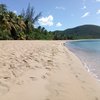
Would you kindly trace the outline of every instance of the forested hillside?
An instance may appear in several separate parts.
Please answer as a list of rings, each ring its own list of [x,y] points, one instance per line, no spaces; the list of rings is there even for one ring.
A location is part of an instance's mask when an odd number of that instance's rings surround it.
[[[63,30],[65,31],[56,31],[54,32],[55,34],[54,38],[57,39],[91,39],[100,38],[100,26],[92,25],[82,25],[84,26],[79,26],[74,28]]]

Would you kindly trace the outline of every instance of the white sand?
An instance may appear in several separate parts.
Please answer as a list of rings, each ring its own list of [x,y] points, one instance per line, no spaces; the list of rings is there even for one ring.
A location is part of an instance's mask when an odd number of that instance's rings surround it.
[[[100,83],[90,75],[77,57],[72,53],[65,47],[63,45],[64,41],[0,41],[0,100],[100,100]]]

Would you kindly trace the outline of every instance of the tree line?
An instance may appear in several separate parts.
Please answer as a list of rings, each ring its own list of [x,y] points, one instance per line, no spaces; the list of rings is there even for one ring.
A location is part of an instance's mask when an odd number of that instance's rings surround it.
[[[35,26],[35,24],[41,16],[41,12],[36,15],[35,12],[35,11],[34,7],[31,7],[30,4],[28,6],[26,10],[23,9],[20,15],[18,15],[12,11],[10,11],[8,10],[6,5],[4,4],[0,4],[0,40],[38,40],[36,39],[41,40],[39,39],[49,40],[54,39],[54,35],[53,32],[48,31],[50,32],[48,32],[44,27],[38,26],[37,28],[33,27]]]
[[[37,14],[36,15],[34,7],[30,6],[30,4],[28,4],[28,6],[26,10],[24,9],[22,9],[22,12],[18,15],[12,11],[10,11],[8,10],[6,5],[4,4],[0,4],[0,40],[62,40],[71,39],[69,40],[78,39],[99,38],[100,36],[100,26],[92,25],[86,25],[75,27],[76,28],[67,29],[63,31],[53,31],[55,32],[47,31],[44,27],[38,26],[36,29],[35,25],[38,21],[38,20],[41,16],[42,15],[41,12]]]

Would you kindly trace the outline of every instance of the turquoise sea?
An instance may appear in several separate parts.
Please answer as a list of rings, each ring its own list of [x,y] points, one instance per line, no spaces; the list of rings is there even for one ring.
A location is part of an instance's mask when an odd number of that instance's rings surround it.
[[[93,40],[78,40],[66,42],[65,44],[70,50],[76,54],[76,56],[78,56],[88,70],[90,72],[94,74],[92,75],[96,75],[94,76],[100,80],[100,39],[95,39]]]

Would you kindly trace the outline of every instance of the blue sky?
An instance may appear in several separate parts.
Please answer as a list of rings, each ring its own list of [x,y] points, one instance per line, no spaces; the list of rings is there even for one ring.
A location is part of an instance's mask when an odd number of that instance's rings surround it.
[[[32,7],[33,5],[36,11],[36,13],[42,12],[42,15],[38,22],[38,25],[40,25],[44,27],[48,30],[63,30],[65,29],[74,27],[85,24],[91,24],[100,25],[100,0],[0,0],[0,3],[5,3],[7,5],[8,9],[13,11],[17,13],[17,14],[21,14],[20,13],[23,8],[26,9],[28,5],[28,3],[30,3]]]

